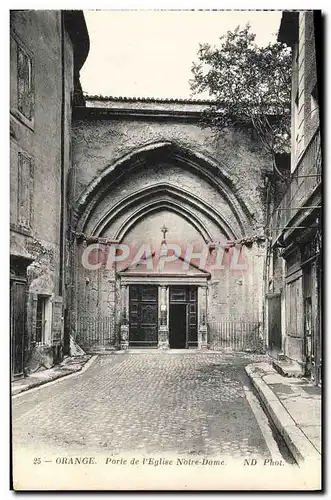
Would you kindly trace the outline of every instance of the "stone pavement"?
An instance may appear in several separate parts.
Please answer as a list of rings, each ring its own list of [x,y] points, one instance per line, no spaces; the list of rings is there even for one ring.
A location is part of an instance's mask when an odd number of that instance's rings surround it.
[[[80,371],[91,358],[91,355],[85,355],[87,354],[78,356],[65,358],[63,362],[49,369],[33,373],[27,377],[18,379],[12,382],[11,389],[12,397],[20,393],[60,378]]]
[[[310,383],[307,379],[281,376],[268,362],[250,364],[246,368],[246,372],[250,378],[265,408],[298,464],[321,459],[321,389]]]
[[[261,356],[241,354],[214,353],[182,354],[135,354],[101,355],[87,370],[73,378],[66,377],[37,391],[29,391],[12,399],[13,446],[36,447],[65,451],[100,451],[115,455],[121,452],[170,453],[238,458],[242,457],[271,458],[270,451],[254,414],[245,394],[249,380],[245,371],[245,364],[266,358]]]

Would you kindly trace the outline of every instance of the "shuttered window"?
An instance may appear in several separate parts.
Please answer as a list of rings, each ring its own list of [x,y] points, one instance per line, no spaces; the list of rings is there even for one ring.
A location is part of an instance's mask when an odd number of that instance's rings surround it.
[[[17,212],[18,216],[18,225],[26,229],[31,229],[32,211],[32,204],[33,182],[33,168],[32,159],[24,154],[19,152],[18,157],[18,208]]]
[[[28,120],[32,120],[33,114],[34,101],[33,90],[32,67],[32,59],[29,54],[26,53],[23,48],[18,45],[17,48],[17,87],[18,109],[20,113],[25,116]]]

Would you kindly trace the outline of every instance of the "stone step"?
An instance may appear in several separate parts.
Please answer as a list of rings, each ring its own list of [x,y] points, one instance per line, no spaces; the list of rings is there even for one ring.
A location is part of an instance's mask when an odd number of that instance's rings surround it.
[[[286,358],[287,359],[278,360],[274,360],[272,363],[273,368],[280,374],[285,377],[301,377],[304,375],[304,371],[302,366],[298,363]]]

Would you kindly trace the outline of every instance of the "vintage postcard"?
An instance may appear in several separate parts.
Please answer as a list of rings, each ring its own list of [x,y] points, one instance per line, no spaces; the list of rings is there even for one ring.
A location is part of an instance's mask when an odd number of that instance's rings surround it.
[[[18,491],[41,490],[321,490],[321,435],[322,348],[321,339],[322,241],[321,224],[322,162],[320,114],[322,11],[122,10],[10,10],[10,291],[12,450],[12,489]]]

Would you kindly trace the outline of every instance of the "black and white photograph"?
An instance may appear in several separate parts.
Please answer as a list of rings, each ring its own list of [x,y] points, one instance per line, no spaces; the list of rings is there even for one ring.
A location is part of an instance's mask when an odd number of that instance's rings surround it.
[[[319,10],[115,9],[110,10],[10,9],[8,34],[10,53],[10,277],[9,308],[10,334],[11,490],[18,491],[321,491],[322,485],[322,297],[323,275],[322,186],[323,146],[322,121],[323,12]]]

